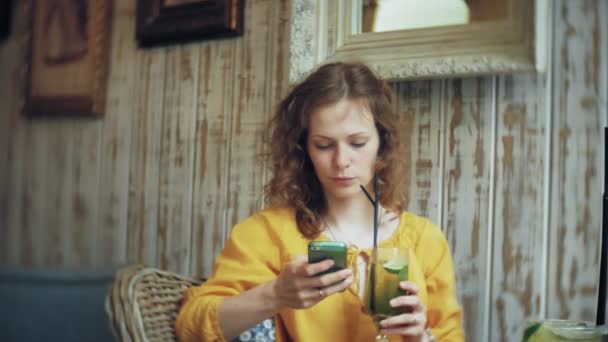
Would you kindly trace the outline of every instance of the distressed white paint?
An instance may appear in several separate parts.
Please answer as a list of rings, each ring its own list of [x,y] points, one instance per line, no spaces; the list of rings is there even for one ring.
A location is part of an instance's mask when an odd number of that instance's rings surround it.
[[[7,154],[0,154],[0,262],[4,264],[81,267],[140,262],[208,276],[215,256],[233,224],[262,206],[262,186],[269,176],[255,156],[265,150],[260,137],[276,103],[287,90],[288,27],[289,7],[286,1],[246,1],[246,32],[244,37],[147,50],[137,49],[133,37],[135,0],[119,3],[114,19],[108,110],[104,118],[87,122],[66,118],[51,122],[26,120],[20,115],[21,103],[18,88],[24,84],[22,61],[26,53],[27,24],[19,19],[9,41],[0,44],[0,104],[0,147]],[[530,316],[591,319],[594,306],[598,231],[602,166],[599,144],[602,126],[608,122],[608,16],[608,2],[596,0],[551,2],[552,49],[549,58],[551,72],[542,80],[527,76],[502,76],[477,79],[421,81],[395,84],[399,99],[398,110],[411,121],[409,210],[428,216],[443,227],[452,244],[460,299],[482,293],[479,305],[468,304],[465,314],[468,340],[502,340],[506,333],[519,334],[523,317],[515,299],[532,302]],[[509,202],[522,210],[522,219],[501,224],[504,199],[501,194],[513,184],[526,184],[527,166],[536,165],[517,153],[513,156],[513,174],[507,179],[503,172],[502,136],[504,132],[543,144],[533,148],[544,157],[536,182],[540,192],[535,200],[510,196]],[[503,125],[505,107],[522,102],[525,106],[522,116],[545,128],[542,132]],[[511,244],[526,251],[526,257],[508,274],[504,272],[502,248],[508,235]],[[464,120],[452,128],[456,87],[463,89]],[[475,155],[480,133],[484,168],[480,179],[475,173]],[[498,298],[506,302],[504,328],[501,332],[496,305]],[[481,241],[473,241],[473,218],[480,213]],[[566,226],[561,263],[556,251],[560,239],[559,224]],[[530,288],[517,280],[529,271],[537,272]],[[28,13],[26,0],[16,6],[17,17]],[[448,177],[450,170],[462,172],[456,186]],[[455,129],[459,146],[451,147],[450,130]],[[480,110],[481,128],[475,126],[474,110]],[[514,287],[516,295],[500,289],[503,283]],[[416,168],[416,160],[423,160],[431,169]],[[570,136],[560,148],[560,134],[569,132]],[[476,197],[475,186],[479,186],[487,195]],[[479,256],[468,255],[477,242]],[[157,236],[161,227],[171,240]],[[517,95],[507,100],[502,98],[506,91]],[[599,76],[597,89],[591,74]],[[523,154],[529,144],[517,147]],[[588,207],[588,218],[579,215]],[[27,198],[35,198],[33,209]],[[183,164],[176,163],[178,157],[184,157]],[[563,300],[555,291],[559,285]],[[585,194],[586,185],[593,193]]]

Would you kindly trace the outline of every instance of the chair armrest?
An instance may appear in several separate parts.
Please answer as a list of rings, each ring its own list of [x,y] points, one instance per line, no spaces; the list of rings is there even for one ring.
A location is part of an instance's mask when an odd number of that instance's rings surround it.
[[[175,328],[175,322],[181,303],[184,291],[190,287],[199,285],[204,281],[175,273],[141,265],[133,265],[119,271],[106,298],[106,312],[109,318],[112,332],[116,340],[123,341],[176,341]]]

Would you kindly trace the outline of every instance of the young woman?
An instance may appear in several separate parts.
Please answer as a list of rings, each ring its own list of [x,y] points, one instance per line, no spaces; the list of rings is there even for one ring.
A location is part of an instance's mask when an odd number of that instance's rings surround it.
[[[268,317],[274,317],[277,341],[374,341],[377,330],[362,301],[366,270],[373,241],[374,209],[360,186],[374,193],[374,174],[379,178],[378,246],[410,248],[409,280],[399,283],[406,294],[393,299],[391,305],[403,308],[403,313],[381,321],[381,331],[397,341],[463,341],[462,314],[456,299],[453,264],[447,242],[441,231],[426,219],[403,212],[404,170],[401,134],[390,88],[364,65],[355,63],[335,63],[322,66],[294,88],[280,104],[271,124],[270,145],[273,176],[266,190],[271,207],[250,217],[234,227],[222,253],[218,256],[213,274],[207,282],[186,292],[176,326],[181,341],[207,341],[230,340]],[[315,240],[343,241],[348,244],[348,269],[322,275],[318,274],[333,266],[330,260],[309,264],[306,257],[308,242]]]

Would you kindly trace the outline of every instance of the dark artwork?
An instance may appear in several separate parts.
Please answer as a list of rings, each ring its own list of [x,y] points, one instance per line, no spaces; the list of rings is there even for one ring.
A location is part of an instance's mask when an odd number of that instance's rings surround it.
[[[100,116],[104,114],[109,48],[109,36],[113,1],[103,0],[33,0],[31,50],[29,68],[27,114],[33,116],[45,116],[49,115],[60,116]]]
[[[196,40],[240,36],[243,32],[243,22],[244,0],[137,0],[136,37],[141,47],[174,44]]]
[[[2,0],[0,4],[0,40],[3,40],[7,38],[10,32],[11,23],[12,5],[12,0]]]
[[[164,0],[164,3],[163,3],[165,7],[178,6],[187,4],[204,2],[207,0]]]
[[[49,2],[49,6],[44,16],[43,27],[43,31],[47,36],[44,40],[44,61],[48,66],[65,64],[83,58],[87,52],[87,22],[88,0],[67,0],[61,1]]]

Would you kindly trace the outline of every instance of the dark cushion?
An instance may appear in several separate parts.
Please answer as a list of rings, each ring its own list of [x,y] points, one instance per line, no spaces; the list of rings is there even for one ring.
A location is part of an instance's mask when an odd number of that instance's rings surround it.
[[[0,341],[113,341],[104,307],[105,296],[114,276],[115,269],[98,271],[74,271],[43,269],[20,269],[0,267]]]

